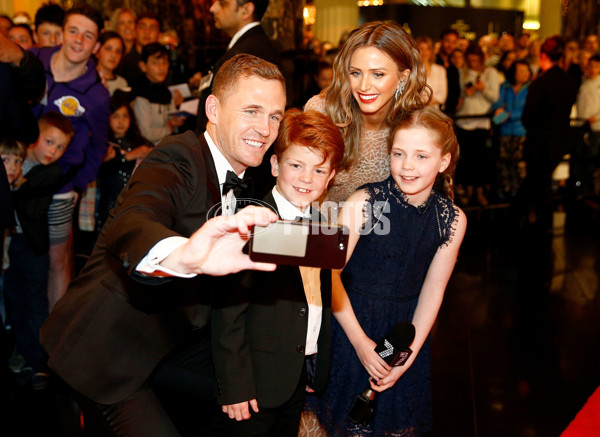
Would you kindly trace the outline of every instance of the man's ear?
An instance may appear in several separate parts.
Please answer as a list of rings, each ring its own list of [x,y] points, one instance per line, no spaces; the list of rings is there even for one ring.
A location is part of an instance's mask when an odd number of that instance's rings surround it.
[[[254,16],[255,6],[253,2],[249,1],[242,6],[243,10],[242,11],[242,19],[247,21],[250,22],[254,21]]]
[[[92,49],[92,54],[94,54],[95,55],[101,46],[100,42],[97,41],[94,46],[93,51]]]
[[[278,177],[279,173],[278,164],[278,159],[276,155],[274,154],[270,157],[271,169],[272,176],[277,177]]]
[[[219,102],[217,97],[212,94],[207,97],[205,104],[205,110],[208,121],[216,125],[218,124]]]
[[[147,67],[145,62],[141,61],[139,61],[138,64],[139,67],[142,72],[145,73],[147,72]]]

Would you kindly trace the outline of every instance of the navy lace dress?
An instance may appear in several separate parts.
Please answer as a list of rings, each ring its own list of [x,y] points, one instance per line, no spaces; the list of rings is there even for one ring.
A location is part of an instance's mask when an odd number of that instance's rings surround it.
[[[428,268],[438,248],[448,242],[452,235],[458,212],[450,200],[434,191],[425,204],[415,207],[410,205],[391,177],[383,181],[366,185],[369,196],[368,206],[365,210],[366,225],[352,256],[342,274],[342,280],[360,325],[368,336],[377,343],[398,321],[411,321]],[[354,398],[368,387],[368,375],[339,324],[333,321],[331,374],[326,392],[322,398],[310,397],[308,408],[316,411],[318,419],[330,436],[417,436],[431,429],[430,343],[428,339],[411,367],[392,388],[376,395],[375,414],[367,428],[355,425],[347,418]]]

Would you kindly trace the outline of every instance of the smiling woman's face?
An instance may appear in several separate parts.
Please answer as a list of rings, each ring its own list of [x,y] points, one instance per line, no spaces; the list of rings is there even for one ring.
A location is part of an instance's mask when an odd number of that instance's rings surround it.
[[[395,62],[383,52],[377,48],[373,47],[360,47],[351,56],[348,74],[351,89],[353,95],[359,106],[361,112],[365,115],[373,115],[385,110],[386,114],[392,102],[397,88],[401,79],[399,70]]]

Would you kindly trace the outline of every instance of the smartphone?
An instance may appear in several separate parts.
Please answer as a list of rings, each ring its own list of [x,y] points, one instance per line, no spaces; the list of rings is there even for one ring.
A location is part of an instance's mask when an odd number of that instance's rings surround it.
[[[345,266],[348,243],[349,229],[342,225],[305,221],[290,221],[280,220],[265,227],[255,226],[249,247],[249,255],[251,260],[258,262],[265,262],[283,265],[307,266],[331,269],[341,269]]]

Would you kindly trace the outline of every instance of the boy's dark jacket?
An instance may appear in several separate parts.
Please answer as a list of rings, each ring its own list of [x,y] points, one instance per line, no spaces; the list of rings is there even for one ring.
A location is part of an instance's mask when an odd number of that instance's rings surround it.
[[[305,361],[305,349],[308,319],[308,306],[299,267],[281,265],[273,272],[243,272],[236,276],[235,284],[221,292],[220,301],[214,304],[211,319],[217,329],[212,329],[213,343],[213,355],[217,380],[217,400],[219,404],[226,405],[257,399],[259,407],[278,408],[291,397],[299,383]],[[331,318],[331,270],[321,270],[321,291],[323,308],[321,328],[319,333],[316,369],[312,388],[318,393],[324,390],[329,373]],[[271,193],[263,200],[276,209],[276,204]]]
[[[25,240],[29,247],[37,256],[47,252],[49,248],[48,219],[48,209],[54,194],[68,179],[57,162],[49,165],[35,165],[25,176],[25,181],[14,193],[14,199],[15,209]]]

